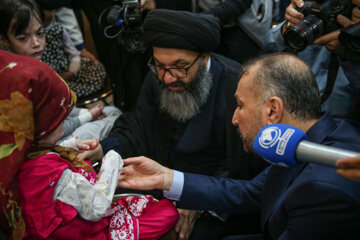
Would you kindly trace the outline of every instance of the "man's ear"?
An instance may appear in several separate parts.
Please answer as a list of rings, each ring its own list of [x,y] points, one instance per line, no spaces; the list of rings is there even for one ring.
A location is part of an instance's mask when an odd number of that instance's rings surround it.
[[[281,122],[283,115],[284,107],[283,109],[283,104],[282,100],[278,97],[271,97],[264,103],[262,111],[263,118],[265,122],[266,125],[270,124],[279,123]]]

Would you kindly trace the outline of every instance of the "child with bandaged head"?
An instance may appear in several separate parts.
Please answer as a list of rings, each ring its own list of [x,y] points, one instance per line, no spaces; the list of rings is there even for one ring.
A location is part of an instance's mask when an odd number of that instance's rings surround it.
[[[126,197],[112,203],[114,193],[117,186],[123,163],[120,155],[111,150],[102,160],[101,174],[97,175],[90,162],[78,158],[78,152],[95,148],[98,143],[95,139],[83,141],[73,138],[63,142],[62,146],[56,145],[63,132],[63,122],[76,103],[76,96],[69,88],[63,79],[52,69],[47,65],[32,58],[16,55],[0,50],[0,79],[7,88],[6,91],[0,91],[1,111],[0,131],[1,137],[1,154],[11,156],[21,152],[25,154],[25,160],[22,164],[18,177],[21,214],[25,226],[24,238],[35,239],[157,239],[174,226],[178,218],[177,210],[171,202],[165,199],[154,203],[152,196]],[[10,145],[16,148],[5,154],[4,146]],[[2,157],[5,162],[14,161],[14,157]]]

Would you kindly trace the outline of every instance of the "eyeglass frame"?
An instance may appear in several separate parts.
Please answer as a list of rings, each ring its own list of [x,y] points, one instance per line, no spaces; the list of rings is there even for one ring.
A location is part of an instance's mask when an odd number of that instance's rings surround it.
[[[201,52],[189,66],[184,68],[180,67],[176,67],[168,68],[157,66],[156,65],[151,63],[152,62],[156,63],[154,61],[153,55],[149,60],[147,65],[153,73],[158,75],[158,70],[157,72],[156,68],[160,68],[164,70],[164,72],[162,78],[163,79],[167,71],[168,72],[169,72],[172,77],[180,77],[175,75],[170,71],[173,69],[181,70],[185,70],[185,76],[184,76],[180,78],[184,78],[187,77],[188,71],[200,58],[203,54],[203,52]]]

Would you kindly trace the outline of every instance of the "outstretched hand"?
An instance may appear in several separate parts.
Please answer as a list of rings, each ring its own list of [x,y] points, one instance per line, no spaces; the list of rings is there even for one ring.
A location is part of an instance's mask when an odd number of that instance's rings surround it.
[[[169,190],[171,186],[173,178],[173,171],[148,158],[142,156],[140,157],[136,157],[124,159],[124,164],[125,166],[122,170],[119,181],[118,187],[123,188],[133,189],[140,190],[149,190],[156,189],[165,190]]]

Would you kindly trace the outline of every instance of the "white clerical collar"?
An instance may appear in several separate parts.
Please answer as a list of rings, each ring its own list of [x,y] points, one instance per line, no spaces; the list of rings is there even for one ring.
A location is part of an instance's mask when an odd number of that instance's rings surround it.
[[[209,56],[206,67],[206,71],[209,72],[210,71],[211,63],[211,56]]]

